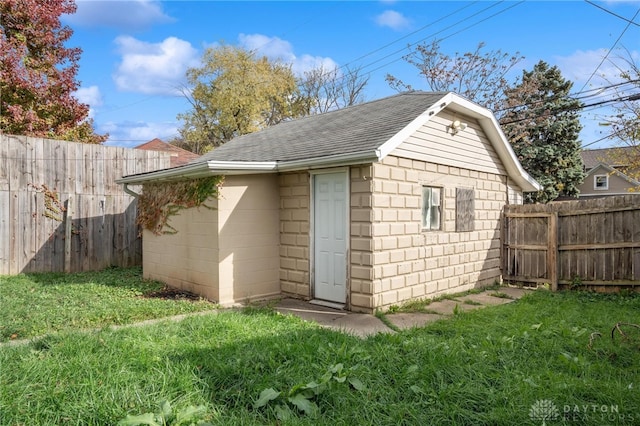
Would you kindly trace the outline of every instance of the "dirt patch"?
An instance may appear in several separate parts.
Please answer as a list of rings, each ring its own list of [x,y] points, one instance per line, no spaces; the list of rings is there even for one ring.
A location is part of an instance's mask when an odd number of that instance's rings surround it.
[[[186,291],[170,287],[164,287],[162,289],[145,294],[143,297],[148,298],[156,298],[168,300],[188,300],[197,301],[202,299],[199,295]]]

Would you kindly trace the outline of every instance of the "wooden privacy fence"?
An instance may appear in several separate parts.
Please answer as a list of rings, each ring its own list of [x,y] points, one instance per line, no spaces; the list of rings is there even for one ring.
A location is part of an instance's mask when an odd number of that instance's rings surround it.
[[[504,281],[512,283],[548,283],[554,290],[561,286],[583,285],[590,286],[619,286],[640,285],[640,194],[571,201],[556,202],[543,205],[508,205],[504,210],[502,232],[502,264]]]
[[[135,219],[135,198],[127,194],[114,180],[124,175],[140,173],[169,167],[171,156],[167,153],[78,143],[20,136],[0,135],[0,275],[27,272],[72,272],[102,269],[111,265],[127,267],[141,264],[141,241]]]

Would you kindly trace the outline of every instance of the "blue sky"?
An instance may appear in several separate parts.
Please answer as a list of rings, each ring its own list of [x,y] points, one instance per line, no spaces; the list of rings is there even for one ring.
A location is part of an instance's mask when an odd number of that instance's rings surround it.
[[[293,70],[299,74],[317,65],[361,67],[369,76],[365,97],[372,100],[395,94],[385,81],[385,74],[391,74],[411,84],[416,89],[429,90],[416,69],[401,58],[409,52],[408,46],[440,39],[442,51],[451,55],[475,50],[480,42],[486,43],[483,51],[499,51],[525,56],[515,72],[519,75],[541,60],[560,68],[565,78],[573,80],[575,92],[603,87],[616,80],[615,62],[628,51],[637,61],[640,57],[640,1],[594,2],[597,6],[585,1],[505,1],[501,2],[431,1],[257,1],[234,1],[76,0],[78,11],[62,18],[75,32],[67,46],[83,49],[78,76],[81,87],[76,96],[90,106],[97,132],[111,134],[105,145],[133,147],[157,137],[166,141],[177,135],[180,124],[176,117],[190,108],[180,91],[187,68],[197,66],[204,49],[222,43],[258,50],[259,54],[292,64]],[[608,130],[598,124],[609,109],[592,107],[583,114],[581,138],[584,146],[595,148],[610,146],[610,140],[601,140]],[[584,100],[590,102],[615,98],[611,89]]]

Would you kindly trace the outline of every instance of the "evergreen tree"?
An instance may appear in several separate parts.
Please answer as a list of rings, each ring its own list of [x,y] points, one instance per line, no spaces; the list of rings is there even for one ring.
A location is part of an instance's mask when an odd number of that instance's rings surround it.
[[[525,194],[525,202],[549,202],[561,196],[576,197],[579,192],[577,187],[584,179],[583,163],[581,157],[581,144],[579,140],[579,133],[581,129],[578,112],[582,105],[580,101],[569,96],[573,83],[563,78],[560,71],[556,66],[551,67],[541,60],[531,71],[523,71],[522,82],[506,91],[505,112],[500,121],[504,131],[524,169],[544,187],[541,191]]]

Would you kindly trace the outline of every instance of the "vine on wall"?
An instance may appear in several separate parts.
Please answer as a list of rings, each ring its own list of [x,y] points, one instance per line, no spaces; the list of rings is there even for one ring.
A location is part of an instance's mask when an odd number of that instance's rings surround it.
[[[138,210],[137,223],[156,235],[169,234],[174,234],[178,231],[167,223],[169,218],[183,209],[202,206],[210,209],[214,208],[205,204],[210,197],[217,198],[219,189],[224,179],[223,175],[173,182],[158,182],[144,183],[142,193],[138,199]]]
[[[56,221],[61,222],[63,221],[63,214],[66,210],[63,204],[60,200],[59,195],[55,188],[52,190],[45,184],[37,185],[39,184],[28,184],[36,191],[44,194],[44,200],[45,208],[42,215]]]

